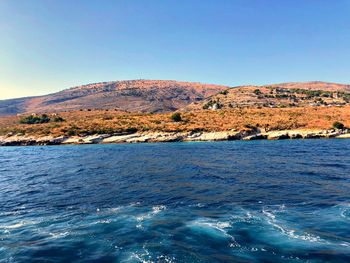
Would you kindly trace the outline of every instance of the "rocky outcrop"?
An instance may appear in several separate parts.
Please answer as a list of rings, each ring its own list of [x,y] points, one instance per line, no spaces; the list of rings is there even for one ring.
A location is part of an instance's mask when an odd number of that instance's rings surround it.
[[[244,140],[260,140],[267,139],[267,135],[263,134],[262,134],[258,133],[260,134],[255,134],[247,136],[242,138]]]
[[[126,135],[115,135],[105,138],[100,142],[103,143],[121,143],[125,142],[129,139],[130,139],[140,136],[137,134],[128,134]]]
[[[237,135],[240,133],[236,131],[222,131],[220,132],[199,132],[190,134],[184,138],[184,141],[215,141],[232,140],[237,139]]]
[[[65,138],[63,137],[56,137],[56,138],[48,136],[40,137],[38,138],[22,136],[15,135],[13,136],[5,137],[7,136],[0,137],[0,145],[3,146],[20,146],[41,145],[57,145],[62,144]]]
[[[124,134],[109,134],[93,135],[78,137],[79,136],[65,137],[55,137],[47,136],[36,138],[30,136],[20,135],[15,135],[11,134],[7,136],[0,137],[0,146],[18,146],[41,145],[77,144],[118,143],[135,143],[158,142],[194,141],[214,141],[237,140],[262,140],[266,139],[271,140],[296,139],[329,138],[350,138],[350,129],[344,129],[342,130],[290,130],[263,132],[259,130],[232,131],[206,132],[155,132]]]

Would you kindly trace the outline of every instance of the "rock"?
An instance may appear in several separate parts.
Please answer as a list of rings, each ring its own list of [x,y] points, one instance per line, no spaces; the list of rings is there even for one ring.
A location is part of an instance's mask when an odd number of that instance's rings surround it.
[[[271,140],[277,140],[290,139],[291,137],[287,131],[275,131],[273,132],[269,132],[267,136],[268,139]]]
[[[30,137],[18,136],[16,136],[18,135],[6,138],[3,140],[1,145],[4,146],[23,146],[36,145],[36,140]]]
[[[337,136],[335,137],[337,138],[341,138],[345,139],[346,138],[350,138],[350,133],[343,133],[345,134],[341,134]]]
[[[131,143],[141,143],[148,142],[152,137],[148,135],[141,135],[141,136],[128,139],[126,139],[126,142]]]
[[[64,141],[63,139],[61,143],[64,144],[77,144],[81,143],[81,138],[77,137],[67,137],[69,138],[65,138]]]
[[[185,134],[177,133],[172,133],[168,134],[164,133],[166,134],[162,134],[156,138],[151,138],[150,141],[153,142],[169,142],[182,141],[185,136],[186,136]]]
[[[105,143],[119,143],[126,142],[128,138],[129,139],[138,137],[141,135],[134,133],[136,134],[119,135],[112,136],[107,138],[105,138],[100,142]]]
[[[290,138],[293,139],[303,139],[303,136],[300,134],[298,133],[294,133],[290,135]]]
[[[341,135],[341,133],[334,131],[336,132],[331,132],[326,134],[326,137],[331,138],[337,137]]]
[[[258,135],[256,134],[261,134],[261,131],[258,129],[252,129],[250,130],[245,130],[236,132],[230,136],[229,140],[241,140],[247,137],[254,136]]]
[[[312,133],[308,133],[303,137],[306,139],[317,139],[323,137],[325,136],[320,135],[322,134]]]
[[[267,135],[261,134],[256,134],[248,136],[247,136],[242,139],[244,140],[260,140],[267,139]]]
[[[93,135],[87,136],[82,138],[82,142],[84,143],[91,144],[99,143],[100,142],[104,139],[109,137],[111,136],[107,134],[103,134],[101,135]]]
[[[229,140],[234,139],[238,132],[228,131],[223,131],[221,132],[211,132],[201,133],[198,137],[198,134],[192,135],[193,136],[188,136],[183,140],[187,141],[216,141]]]
[[[187,137],[187,138],[192,139],[200,137],[202,133],[201,132],[197,132],[193,133],[192,132],[188,134]]]
[[[261,133],[259,130],[245,130],[243,131],[232,131],[210,132],[192,132],[188,133],[170,132],[153,132],[141,134],[139,133],[130,134],[110,135],[106,134],[81,137],[76,136],[72,137],[67,137],[61,136],[59,137],[45,136],[37,138],[23,135],[4,136],[0,136],[0,145],[3,146],[51,145],[66,144],[84,144],[107,143],[118,143],[163,142],[186,141],[211,141],[234,140],[261,140],[265,139],[274,140],[290,139],[309,138],[350,138],[350,130],[293,130],[273,131]]]

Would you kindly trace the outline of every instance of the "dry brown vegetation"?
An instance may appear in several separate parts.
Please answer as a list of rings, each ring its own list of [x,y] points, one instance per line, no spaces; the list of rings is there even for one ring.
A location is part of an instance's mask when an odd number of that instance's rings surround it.
[[[59,113],[66,120],[63,122],[52,122],[40,124],[19,124],[20,117],[16,116],[4,117],[0,118],[0,135],[13,134],[21,134],[41,136],[46,135],[58,136],[61,135],[83,135],[92,134],[128,132],[161,131],[167,132],[176,131],[209,131],[242,130],[257,127],[269,130],[300,129],[330,129],[335,121],[342,122],[346,127],[350,127],[350,106],[342,107],[322,107],[276,108],[243,108],[225,109],[216,111],[208,110],[199,110],[181,113],[182,121],[174,122],[171,118],[172,113],[151,114],[129,113],[114,110],[76,111]]]
[[[68,111],[84,109],[116,109],[124,111],[139,112],[170,112],[182,108],[195,101],[201,100],[217,93],[227,88],[226,86],[187,82],[160,80],[131,80],[129,81],[116,81],[91,84],[70,88],[56,93],[43,96],[14,99],[0,101],[0,116],[11,115],[22,113],[39,113],[57,111]]]
[[[315,106],[339,106],[350,105],[350,93],[346,89],[339,87],[339,89],[335,90],[334,86],[329,87],[325,82],[323,90],[317,90],[318,85],[311,86],[306,83],[305,86],[300,85],[264,86],[250,86],[238,87],[225,90],[202,101],[192,103],[185,108],[189,110],[198,109],[206,109],[217,108],[221,109],[243,107],[270,107],[277,108]]]

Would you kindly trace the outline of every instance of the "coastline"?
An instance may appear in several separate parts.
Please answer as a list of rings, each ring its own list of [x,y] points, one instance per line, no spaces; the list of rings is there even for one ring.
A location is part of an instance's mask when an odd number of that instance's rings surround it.
[[[327,130],[322,130],[300,129],[298,130],[260,131],[261,130],[228,131],[206,132],[159,132],[131,133],[109,134],[100,134],[84,136],[59,136],[61,137],[44,136],[40,137],[36,136],[14,135],[10,136],[0,136],[0,146],[23,146],[58,145],[81,144],[107,144],[130,143],[145,143],[168,142],[184,142],[207,141],[219,141],[242,140],[274,140],[295,139],[344,138],[350,138],[350,129],[337,130],[333,129]]]

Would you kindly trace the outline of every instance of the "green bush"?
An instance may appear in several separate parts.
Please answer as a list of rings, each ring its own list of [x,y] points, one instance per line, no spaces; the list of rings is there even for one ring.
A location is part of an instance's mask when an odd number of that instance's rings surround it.
[[[338,129],[344,129],[345,127],[343,123],[337,121],[333,123],[333,128]]]
[[[253,92],[257,95],[259,95],[263,93],[259,90],[261,89],[255,89]]]
[[[61,117],[60,116],[56,116],[53,120],[53,122],[64,122],[65,120]]]
[[[137,128],[133,127],[128,127],[126,130],[126,132],[131,133],[135,133],[139,130]]]
[[[180,113],[176,112],[177,113],[173,113],[171,116],[171,118],[174,122],[178,122],[182,121],[182,118]]]
[[[47,114],[42,114],[41,116],[31,115],[22,117],[19,122],[22,124],[34,124],[47,123],[51,120],[50,119]]]
[[[208,109],[214,107],[214,105],[216,105],[216,109],[220,109],[223,108],[224,105],[218,101],[213,100],[215,101],[213,101],[211,100],[209,101],[205,104],[204,104],[202,108],[204,109]]]
[[[226,95],[230,92],[228,90],[224,90],[224,91],[219,92],[219,94]]]

